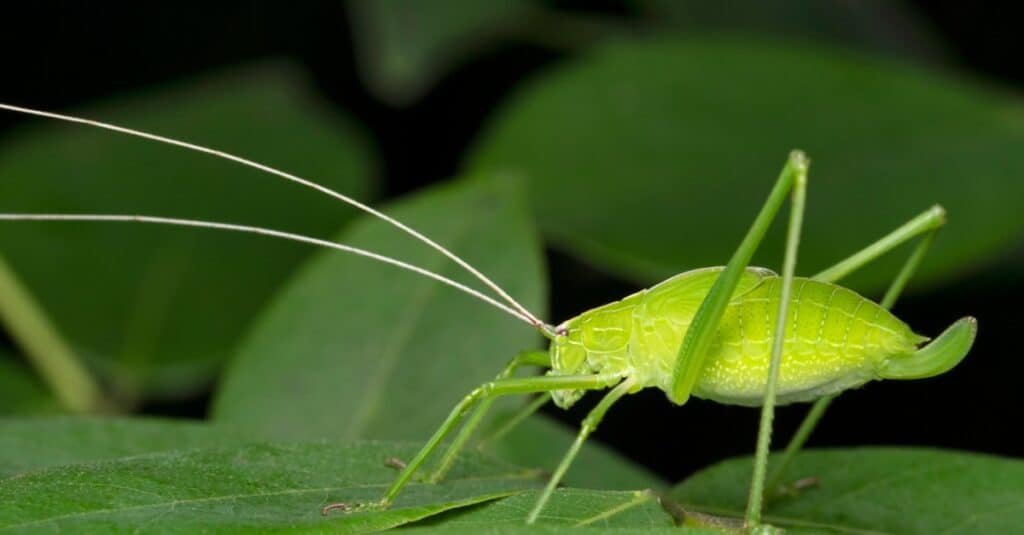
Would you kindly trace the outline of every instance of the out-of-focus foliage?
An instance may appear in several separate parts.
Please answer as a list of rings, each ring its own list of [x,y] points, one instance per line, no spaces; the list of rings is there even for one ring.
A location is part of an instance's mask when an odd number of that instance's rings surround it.
[[[757,41],[668,38],[609,44],[533,79],[506,103],[467,160],[467,169],[511,173],[526,178],[530,186],[530,205],[545,234],[560,247],[592,263],[644,282],[654,282],[685,269],[725,263],[755,214],[790,149],[803,148],[812,158],[806,222],[800,252],[800,272],[811,274],[851,254],[938,201],[946,207],[954,224],[946,229],[914,281],[932,282],[990,261],[1019,240],[1024,222],[1018,215],[1024,192],[1024,158],[1016,148],[1024,142],[1024,122],[1016,99],[990,89],[848,54]],[[900,255],[891,255],[851,281],[854,287],[867,291],[882,288],[897,270]],[[754,263],[780,266],[783,233],[770,234]]]
[[[617,15],[590,15],[581,10],[560,9],[558,3],[533,0],[506,0],[483,2],[471,0],[435,0],[431,2],[413,2],[398,0],[348,0],[347,7],[359,71],[366,85],[380,98],[394,105],[408,105],[422,98],[437,81],[469,61],[482,57],[504,43],[528,43],[556,49],[578,49],[610,37],[640,31],[654,32],[663,31],[690,35],[716,32],[766,34],[815,39],[916,61],[938,62],[945,54],[925,23],[901,1],[842,2],[810,0],[779,2],[744,0],[724,3],[699,0],[635,0],[625,3],[625,11]]]
[[[4,255],[76,351],[123,396],[182,395],[207,383],[269,292],[312,249],[271,239],[130,224],[9,223],[0,226],[0,254]],[[0,148],[0,192],[7,212],[139,213],[260,225],[319,235],[337,229],[353,212],[304,189],[238,165],[195,153],[92,128],[45,122],[8,135]],[[325,185],[364,199],[369,192],[372,157],[358,127],[317,100],[293,66],[268,64],[210,76],[94,106],[76,113],[225,150],[322,181]]]
[[[439,79],[461,61],[478,56],[492,45],[499,36],[524,20],[536,3],[530,0],[434,0],[430,2],[411,2],[403,0],[349,0],[347,6],[361,75],[367,86],[381,98],[394,104],[407,104],[421,97]]]

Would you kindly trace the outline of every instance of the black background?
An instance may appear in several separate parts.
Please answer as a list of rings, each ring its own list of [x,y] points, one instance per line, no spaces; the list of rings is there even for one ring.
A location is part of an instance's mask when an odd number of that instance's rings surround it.
[[[511,42],[461,66],[413,106],[399,109],[376,100],[358,81],[343,1],[320,3],[222,2],[156,3],[37,2],[16,7],[5,5],[0,15],[0,101],[54,110],[69,109],[97,98],[260,57],[287,55],[310,70],[324,96],[354,115],[368,129],[381,155],[384,190],[387,198],[452,176],[462,153],[492,109],[521,78],[562,57],[558,52]],[[877,383],[839,398],[810,442],[816,446],[871,444],[918,444],[1021,456],[1024,452],[1018,432],[1021,404],[1018,384],[1024,376],[1018,333],[1024,278],[1004,262],[976,277],[904,299],[895,311],[919,332],[936,333],[953,319],[969,312],[979,317],[981,332],[972,356],[951,373],[929,381]],[[627,398],[609,414],[597,435],[599,439],[673,480],[719,458],[752,452],[758,411],[695,401],[683,408],[673,407],[659,391],[651,390]],[[1024,84],[1023,44],[1019,33],[1023,10],[985,2],[912,2],[945,47],[944,67],[960,70],[1019,90]],[[633,284],[615,279],[561,255],[550,252],[552,318],[564,318],[636,290]],[[203,418],[209,395],[145,406],[144,413]],[[783,407],[778,414],[777,436],[788,437],[803,415],[804,407]],[[613,12],[622,9],[616,2],[569,3],[568,8]],[[578,421],[591,403],[583,402],[568,413],[548,412],[566,421]],[[0,114],[0,132],[30,118]],[[1022,255],[1008,250],[1007,257]]]

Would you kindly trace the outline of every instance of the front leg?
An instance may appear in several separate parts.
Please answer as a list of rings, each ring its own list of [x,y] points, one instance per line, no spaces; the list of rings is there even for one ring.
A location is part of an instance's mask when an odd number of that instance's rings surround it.
[[[606,388],[619,382],[622,378],[617,375],[566,375],[564,376],[547,376],[524,378],[508,378],[487,382],[471,391],[458,403],[438,429],[417,454],[402,470],[380,500],[369,503],[354,504],[342,502],[330,504],[322,509],[323,514],[338,510],[349,512],[387,509],[431,453],[435,451],[441,443],[459,424],[466,412],[480,401],[500,396],[516,394],[525,394],[567,389],[593,390]]]

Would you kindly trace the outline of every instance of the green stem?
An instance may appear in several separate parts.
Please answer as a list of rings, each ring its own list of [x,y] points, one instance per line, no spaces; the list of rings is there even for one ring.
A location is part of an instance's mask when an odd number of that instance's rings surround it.
[[[56,328],[4,260],[0,257],[0,317],[11,335],[26,354],[30,362],[61,403],[70,411],[78,413],[98,412],[107,406],[98,385],[59,334]]]

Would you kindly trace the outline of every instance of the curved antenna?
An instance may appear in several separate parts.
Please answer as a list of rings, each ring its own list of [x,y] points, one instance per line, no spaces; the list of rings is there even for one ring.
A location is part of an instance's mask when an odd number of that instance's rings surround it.
[[[889,379],[919,379],[931,377],[941,374],[953,368],[964,358],[972,346],[977,332],[977,320],[972,317],[965,317],[955,322],[934,340],[924,347],[909,355],[893,357],[884,361],[878,372],[881,377]]]
[[[31,115],[90,126],[179,147],[231,161],[276,176],[312,189],[346,203],[395,227],[439,252],[475,277],[504,300],[521,315],[529,319],[530,324],[546,335],[551,331],[550,327],[513,298],[498,285],[459,256],[417,231],[395,219],[369,206],[341,193],[314,182],[260,163],[226,152],[172,138],[136,130],[108,123],[29,108],[0,103],[0,109]]]
[[[138,215],[108,214],[28,214],[0,213],[0,220],[13,221],[74,221],[129,222],[207,228],[268,236],[325,247],[361,256],[419,274],[452,287],[489,304],[516,318],[534,326],[533,319],[497,300],[465,285],[421,267],[370,251],[347,245],[303,235],[260,227],[187,219]]]

